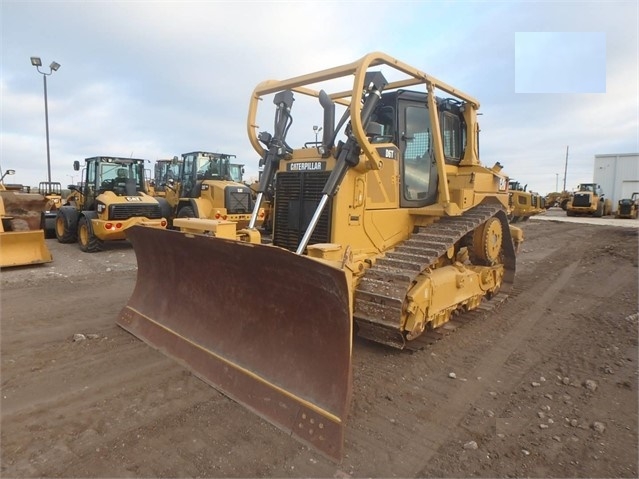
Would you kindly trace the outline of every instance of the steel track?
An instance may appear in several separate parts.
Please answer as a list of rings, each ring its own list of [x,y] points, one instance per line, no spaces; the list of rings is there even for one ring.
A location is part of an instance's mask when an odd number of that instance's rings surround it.
[[[402,328],[406,295],[416,282],[419,275],[427,269],[433,267],[447,251],[461,241],[470,233],[492,217],[497,217],[502,224],[503,238],[502,249],[505,269],[500,291],[490,302],[495,306],[506,299],[513,283],[515,268],[515,255],[506,215],[504,208],[498,202],[479,205],[456,217],[447,216],[432,224],[418,229],[411,237],[394,248],[376,262],[365,274],[356,288],[354,296],[354,316],[359,336],[399,348],[420,349],[432,339],[441,336],[440,330],[451,329],[442,327],[432,331],[427,331],[414,341],[406,341]],[[487,308],[482,304],[480,308]]]

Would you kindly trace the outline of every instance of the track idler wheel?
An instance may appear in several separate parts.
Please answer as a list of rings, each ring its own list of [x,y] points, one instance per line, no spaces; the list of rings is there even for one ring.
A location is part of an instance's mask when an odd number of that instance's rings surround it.
[[[474,231],[473,236],[473,256],[486,265],[493,265],[497,263],[500,257],[504,235],[501,223],[498,218],[492,217]]]

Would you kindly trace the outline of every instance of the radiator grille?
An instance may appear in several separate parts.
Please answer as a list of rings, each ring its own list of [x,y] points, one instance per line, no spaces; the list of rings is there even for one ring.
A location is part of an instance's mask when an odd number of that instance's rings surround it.
[[[115,204],[109,206],[109,220],[125,220],[134,217],[145,217],[149,219],[158,219],[162,218],[159,204],[132,204],[129,203],[125,204]]]
[[[276,179],[274,225],[273,244],[295,252],[320,201],[322,190],[331,172],[278,172]],[[330,234],[332,199],[329,199],[318,222],[313,234],[308,244],[325,243],[330,242]]]
[[[578,207],[590,207],[591,205],[591,196],[588,194],[582,194],[576,193],[573,198],[573,203],[572,201],[573,206]]]
[[[225,190],[226,209],[228,214],[244,214],[252,212],[252,199],[250,190],[246,189],[242,189],[240,192],[237,187],[227,187]]]

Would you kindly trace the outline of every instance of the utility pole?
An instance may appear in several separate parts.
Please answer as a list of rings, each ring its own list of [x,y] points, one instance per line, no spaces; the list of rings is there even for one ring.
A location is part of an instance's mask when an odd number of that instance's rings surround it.
[[[556,173],[556,184],[555,191],[558,191],[558,177],[559,173]]]
[[[566,191],[566,180],[567,170],[568,158],[569,146],[567,146],[566,151],[565,165],[564,176],[563,187],[563,191]]]

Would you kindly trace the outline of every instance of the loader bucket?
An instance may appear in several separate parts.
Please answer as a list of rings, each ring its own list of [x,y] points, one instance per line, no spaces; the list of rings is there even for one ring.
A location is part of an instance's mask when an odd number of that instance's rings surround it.
[[[41,195],[33,193],[27,193],[16,191],[1,191],[0,195],[3,205],[3,210],[2,215],[11,216],[14,220],[18,220],[25,225],[23,229],[33,230],[37,230],[41,228],[41,215],[46,209],[47,201],[45,197]]]
[[[0,232],[0,268],[48,263],[52,261],[52,256],[46,245],[43,230],[33,230],[31,231],[22,231]]]
[[[350,314],[348,282],[343,271],[280,248],[167,230],[135,226],[127,231],[127,237],[133,245],[138,261],[137,281],[133,294],[117,319],[117,324],[180,363],[206,382],[296,438],[337,461],[342,457],[344,422],[350,404],[352,325]]]

